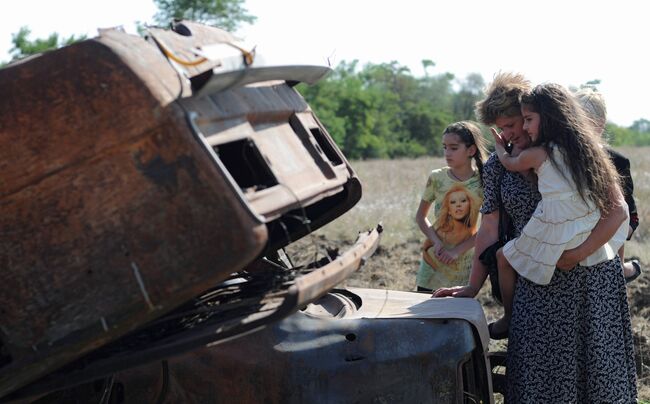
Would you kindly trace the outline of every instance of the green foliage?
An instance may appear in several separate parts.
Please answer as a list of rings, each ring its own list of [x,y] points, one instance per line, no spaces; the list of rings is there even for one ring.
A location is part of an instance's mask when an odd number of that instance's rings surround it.
[[[605,131],[607,139],[612,146],[646,146],[650,145],[650,128],[649,126],[650,122],[644,119],[641,119],[636,121],[628,128],[621,127],[614,124],[608,123]]]
[[[153,0],[159,10],[155,17],[156,22],[163,26],[167,25],[174,19],[185,19],[204,23],[210,25],[217,26],[228,31],[234,31],[239,27],[241,23],[253,23],[257,18],[249,14],[247,10],[243,7],[244,0]]]
[[[441,133],[448,124],[456,120],[469,119],[473,116],[473,105],[479,95],[483,82],[475,77],[461,82],[462,97],[454,93],[455,76],[448,73],[417,78],[412,75],[409,69],[394,61],[389,63],[365,65],[362,69],[358,69],[358,61],[342,62],[328,78],[310,87],[300,85],[299,89],[335,140],[349,158],[355,159],[409,157],[441,154]],[[422,60],[423,68],[432,69],[435,65],[431,60]]]
[[[462,120],[474,120],[474,105],[481,98],[485,82],[480,74],[473,73],[462,79],[457,79],[452,73],[430,74],[436,64],[430,60],[423,60],[422,65],[425,70],[424,77],[414,77],[408,69],[397,62],[378,64],[368,64],[360,69],[357,61],[340,63],[329,77],[313,86],[300,85],[298,88],[333,138],[350,159],[410,157],[426,155],[441,156],[441,133],[449,123]],[[650,145],[650,121],[639,119],[629,129],[609,124],[607,129],[613,146],[632,145],[638,146]],[[493,143],[488,128],[482,128],[489,143]],[[595,86],[599,84],[600,80],[592,80],[584,85]]]
[[[32,31],[28,27],[24,26],[20,28],[18,33],[12,34],[12,40],[13,46],[10,51],[12,57],[12,61],[17,60],[32,55],[44,52],[53,49],[72,44],[72,43],[86,39],[84,35],[76,37],[74,35],[67,38],[60,38],[58,33],[51,33],[47,38],[41,39],[29,40],[28,38]]]
[[[649,121],[645,119],[640,119],[633,122],[629,129],[640,133],[649,134],[650,132],[650,121]]]

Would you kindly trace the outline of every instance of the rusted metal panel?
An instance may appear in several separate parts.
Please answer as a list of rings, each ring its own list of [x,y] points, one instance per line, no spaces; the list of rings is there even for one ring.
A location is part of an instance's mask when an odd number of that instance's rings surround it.
[[[200,98],[185,98],[179,102],[188,113],[189,119],[197,137],[214,151],[214,157],[232,176],[249,206],[267,224],[270,234],[265,253],[283,247],[333,220],[351,208],[361,198],[361,186],[353,170],[326,130],[314,115],[300,95],[285,83],[270,82],[265,85],[250,86],[232,89]]]
[[[432,320],[407,320],[403,319],[356,321],[341,319],[326,321],[307,317],[299,313],[252,337],[246,337],[220,347],[197,351],[190,357],[169,360],[170,385],[178,386],[176,396],[169,395],[170,404],[181,394],[191,397],[193,402],[227,403],[307,403],[411,402],[426,403],[458,403],[463,395],[457,369],[474,348],[471,329],[466,322],[451,321],[446,324]],[[126,393],[139,390],[136,384],[124,383]],[[202,395],[203,391],[218,392],[218,395]],[[199,373],[191,365],[199,365],[204,373]],[[184,388],[185,380],[192,378],[188,388]],[[207,383],[213,385],[208,391]]]
[[[361,233],[356,243],[342,255],[318,268],[309,271],[301,270],[292,273],[267,274],[261,273],[248,279],[234,277],[218,287],[208,291],[190,304],[184,305],[141,329],[95,351],[88,355],[12,394],[9,399],[36,397],[49,391],[64,390],[69,400],[80,402],[91,402],[96,399],[85,389],[79,390],[71,387],[77,385],[102,379],[123,370],[138,367],[143,364],[182,355],[196,349],[202,350],[207,346],[213,347],[237,335],[255,330],[268,323],[278,321],[315,301],[342,279],[359,268],[378,246],[380,229]],[[48,402],[56,402],[60,396],[57,392],[48,396]],[[142,385],[137,397],[143,391],[148,391],[148,385]],[[136,398],[132,396],[131,401],[136,402]]]
[[[233,39],[219,29],[188,23],[180,31],[194,30],[195,35],[153,32],[167,41],[165,46],[110,29],[100,36],[0,69],[0,143],[0,167],[4,172],[0,185],[0,289],[0,397],[15,390],[161,316],[218,284],[262,255],[272,252],[324,225],[352,207],[361,197],[361,186],[353,170],[301,96],[285,81],[260,82],[243,87],[234,84],[216,94],[201,90],[209,76],[219,75],[220,61],[209,58],[191,67],[171,60],[170,52],[187,58],[203,45]],[[277,67],[258,77],[252,63],[241,71],[249,84],[261,77],[312,77],[317,68]],[[324,293],[334,282],[310,286],[308,298]],[[339,282],[347,271],[330,270],[328,276]],[[289,300],[295,306],[304,296]]]
[[[258,255],[268,239],[266,227],[233,192],[232,188],[188,127],[184,111],[173,100],[164,76],[177,77],[166,61],[145,41],[125,35],[117,50],[111,48],[114,39],[89,40],[0,70],[0,113],[2,117],[0,159],[3,171],[0,198],[1,251],[0,338],[11,361],[0,369],[0,396],[60,365],[119,336],[179,305],[245,265]],[[130,66],[148,63],[154,72],[141,77]]]
[[[489,374],[483,371],[489,363],[473,326],[469,321],[427,318],[424,312],[431,299],[411,293],[414,298],[401,294],[404,312],[413,304],[419,305],[415,318],[363,318],[364,303],[373,303],[374,297],[366,295],[364,289],[355,289],[356,293],[339,289],[307,308],[257,333],[220,344],[201,348],[163,361],[137,367],[114,374],[111,380],[117,385],[125,403],[155,402],[176,403],[358,403],[393,402],[442,403],[493,402],[489,387]],[[91,399],[97,397],[79,390],[68,392],[68,397]]]

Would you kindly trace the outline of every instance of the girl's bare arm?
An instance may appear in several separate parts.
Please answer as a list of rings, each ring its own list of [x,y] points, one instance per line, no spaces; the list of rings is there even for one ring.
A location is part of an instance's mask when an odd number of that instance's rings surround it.
[[[442,243],[432,227],[430,220],[428,218],[428,214],[431,207],[432,203],[424,200],[421,200],[420,204],[416,213],[415,220],[418,226],[422,232],[427,238],[433,242],[437,249],[441,248]]]
[[[497,145],[496,151],[500,161],[507,170],[519,172],[538,168],[544,161],[547,157],[546,151],[540,147],[532,147],[521,151],[517,156],[513,156],[507,152],[503,146]]]
[[[505,147],[506,143],[505,139],[494,128],[490,128],[491,134],[493,135],[495,142],[495,151],[500,161],[505,168],[510,171],[522,172],[531,169],[535,169],[541,165],[547,156],[546,151],[540,147],[533,147],[520,151],[514,156],[507,152]]]
[[[476,234],[475,234],[470,237],[449,250],[452,255],[454,260],[456,259],[462,254],[474,247],[476,238]]]

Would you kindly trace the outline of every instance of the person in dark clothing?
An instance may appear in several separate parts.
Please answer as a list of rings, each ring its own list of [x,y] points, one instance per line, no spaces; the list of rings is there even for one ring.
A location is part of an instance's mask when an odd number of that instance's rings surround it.
[[[630,163],[629,159],[607,146],[606,150],[620,177],[622,190],[626,202],[629,210],[629,227],[627,240],[630,240],[639,223],[638,214],[633,194],[634,186],[630,170]],[[576,97],[600,134],[604,135],[606,124],[606,105],[602,94],[590,87],[586,87],[576,92]],[[624,246],[619,249],[619,255],[623,264],[623,270],[626,284],[637,278],[641,273],[641,267],[638,258],[632,257],[628,261],[624,261]]]

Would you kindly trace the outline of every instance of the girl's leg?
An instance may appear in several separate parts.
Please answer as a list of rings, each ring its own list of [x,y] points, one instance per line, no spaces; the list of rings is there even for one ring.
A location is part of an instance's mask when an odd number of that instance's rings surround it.
[[[498,335],[506,334],[508,329],[512,312],[513,300],[517,275],[514,269],[509,263],[503,254],[502,249],[499,249],[496,253],[499,277],[499,282],[503,306],[504,306],[504,316],[491,326],[493,334]]]
[[[623,270],[623,274],[625,278],[628,278],[635,275],[635,268],[631,262],[625,262],[624,259],[624,245],[619,249],[618,254],[619,256],[622,264]]]
[[[625,245],[623,244],[618,251],[618,254],[620,259],[623,264],[624,261],[624,255]]]

